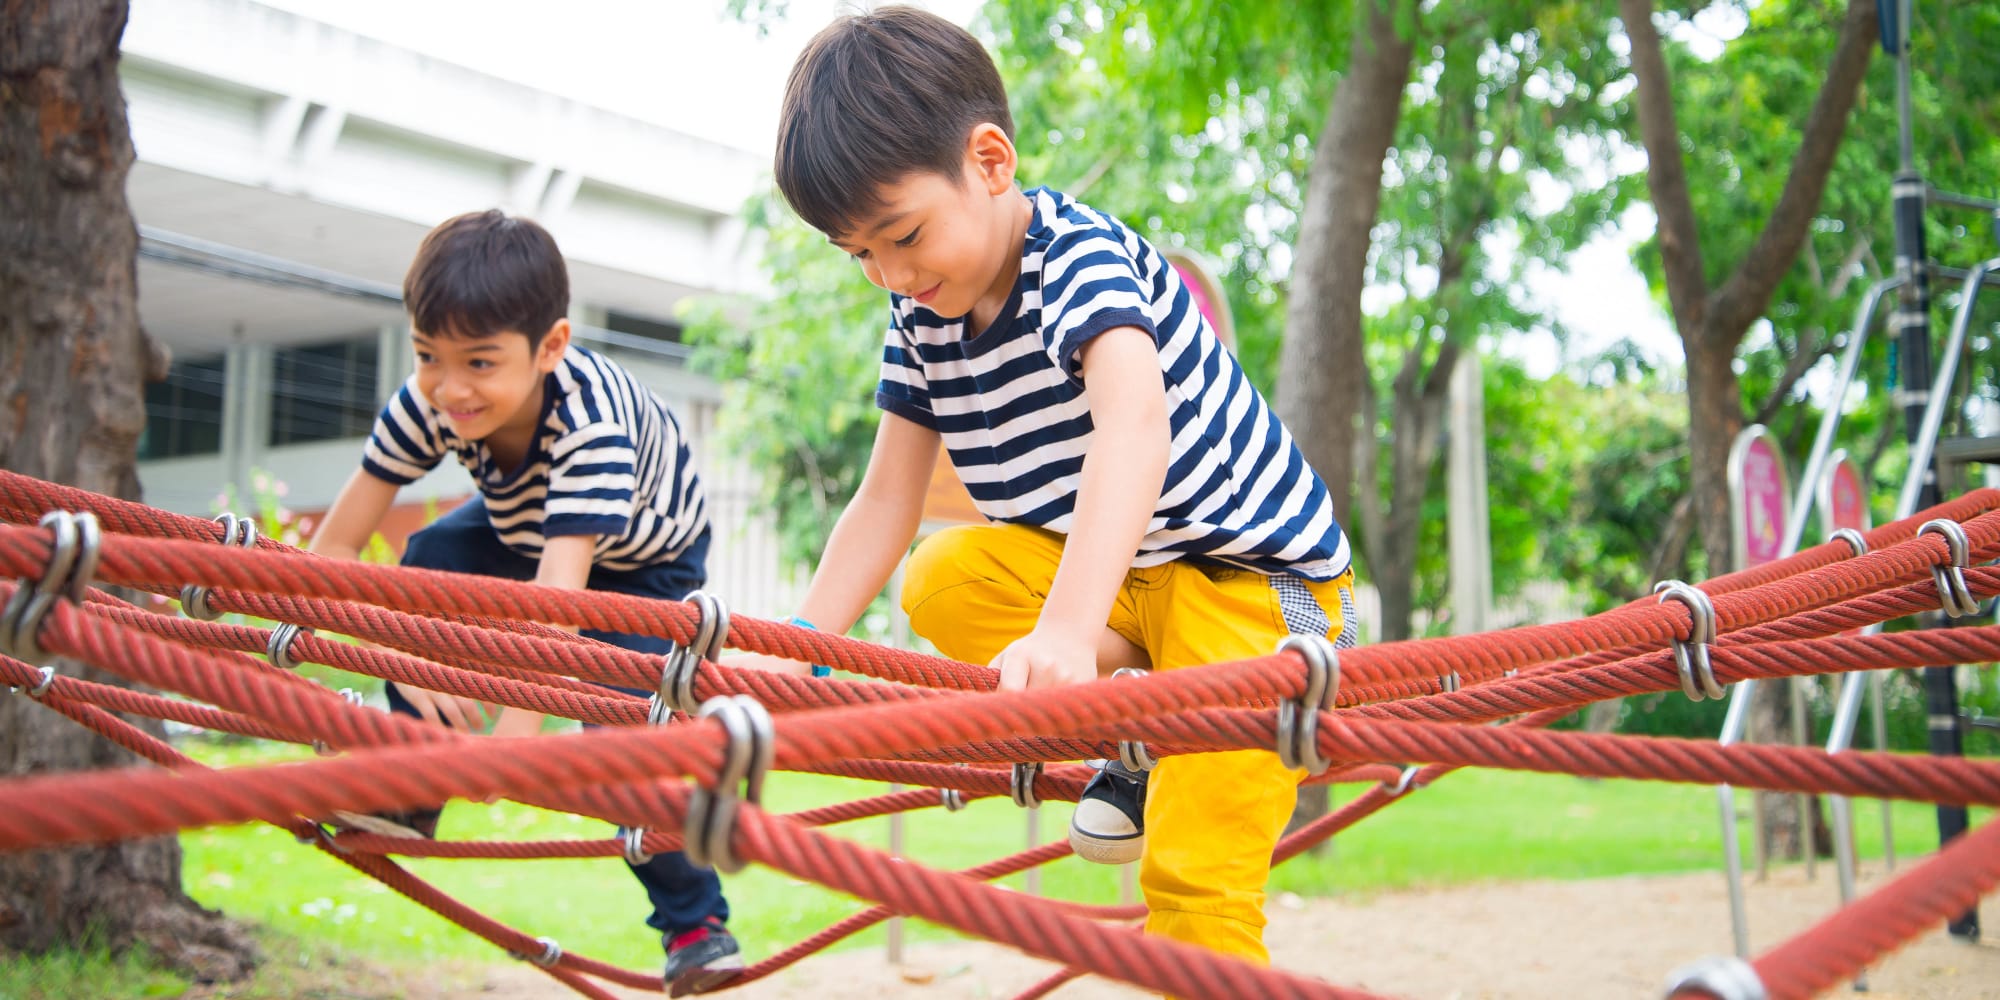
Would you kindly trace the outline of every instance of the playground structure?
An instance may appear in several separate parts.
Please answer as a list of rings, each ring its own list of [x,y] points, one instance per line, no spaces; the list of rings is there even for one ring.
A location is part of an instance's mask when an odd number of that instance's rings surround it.
[[[1580,621],[1332,652],[1307,641],[1264,658],[1051,691],[993,693],[990,670],[727,614],[709,598],[663,602],[486,580],[470,589],[449,574],[338,562],[298,552],[249,532],[8,474],[0,475],[0,521],[0,590],[0,681],[171,769],[41,777],[0,782],[0,851],[104,841],[257,818],[280,826],[590,996],[607,996],[592,980],[659,990],[658,976],[618,969],[487,918],[414,878],[391,855],[518,858],[608,856],[679,848],[723,868],[754,860],[879,903],[754,966],[737,983],[753,981],[869,924],[903,913],[991,939],[1067,966],[1029,997],[1088,972],[1183,996],[1368,996],[1095,922],[1131,920],[1141,908],[1083,906],[1023,897],[981,883],[1067,854],[1062,840],[954,876],[827,836],[818,826],[1003,794],[1021,805],[1078,795],[1088,758],[1266,746],[1318,773],[1308,780],[1374,781],[1368,790],[1281,843],[1278,861],[1466,765],[1984,805],[2000,804],[2000,762],[1542,731],[1590,701],[1673,689],[1717,695],[1725,684],[1819,673],[1985,661],[2000,655],[2000,626],[1863,635],[1842,633],[1943,606],[1960,611],[1999,592],[2000,526],[2000,491],[1978,491],[1917,516]],[[1669,995],[1804,997],[1829,988],[2000,884],[2000,823],[1990,823],[1756,960],[1714,958],[1679,972]],[[629,831],[622,837],[559,843],[416,842],[329,830],[311,817],[497,794],[603,818]],[[611,727],[523,741],[482,741],[379,712],[282,669],[303,660]],[[335,755],[315,762],[207,772],[109,712],[133,712],[228,732],[322,746]],[[836,774],[928,786],[784,817],[758,809],[757,790],[770,769]],[[145,612],[89,585],[95,580],[183,597],[196,611],[242,613],[285,623],[271,630]],[[710,661],[723,646],[833,664],[863,679],[811,679],[726,668]],[[538,620],[672,636],[681,649],[663,662],[535,624]],[[37,664],[69,656],[193,701],[84,682]],[[364,637],[388,647],[377,651],[316,637],[313,628]],[[659,690],[649,701],[595,687],[592,680]]]

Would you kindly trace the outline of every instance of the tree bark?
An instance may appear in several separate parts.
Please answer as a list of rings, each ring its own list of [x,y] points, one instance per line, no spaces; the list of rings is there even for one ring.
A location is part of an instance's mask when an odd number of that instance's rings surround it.
[[[1384,158],[1394,137],[1412,61],[1414,39],[1401,37],[1396,30],[1397,11],[1407,9],[1407,0],[1356,0],[1356,22],[1347,69],[1335,91],[1328,115],[1316,141],[1294,253],[1274,407],[1308,460],[1330,489],[1337,519],[1350,528],[1358,445],[1373,438],[1360,432],[1368,379],[1363,344],[1360,301],[1372,228],[1378,219]],[[1291,828],[1327,813],[1330,803],[1327,785],[1302,787]]]
[[[136,444],[144,423],[142,379],[158,365],[138,322],[136,302],[136,229],[124,192],[133,154],[117,72],[118,46],[128,11],[123,0],[10,0],[3,13],[8,32],[0,37],[0,467],[116,496],[137,497]],[[176,837],[73,849],[0,855],[0,948],[35,953],[58,947],[145,948],[169,966],[204,981],[239,977],[253,965],[256,948],[242,931],[191,901],[180,888],[181,851]],[[0,773],[8,776],[132,764],[137,758],[19,695],[0,698]],[[65,674],[113,684],[118,679],[67,660],[56,664]]]
[[[1275,401],[1277,413],[1294,434],[1303,453],[1331,489],[1337,517],[1346,523],[1355,486],[1354,459],[1362,385],[1367,376],[1363,346],[1360,302],[1372,229],[1378,218],[1384,158],[1394,136],[1411,67],[1414,39],[1399,37],[1395,21],[1408,0],[1356,0],[1357,15],[1348,68],[1337,87],[1326,120],[1316,140],[1294,252]]]

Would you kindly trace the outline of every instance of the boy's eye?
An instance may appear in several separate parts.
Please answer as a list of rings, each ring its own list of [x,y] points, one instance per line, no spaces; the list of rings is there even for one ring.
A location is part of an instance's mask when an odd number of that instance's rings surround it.
[[[486,359],[473,359],[467,364],[475,370],[484,370],[493,367],[493,362]]]
[[[416,354],[416,360],[421,364],[429,364],[433,362],[434,358],[428,352],[418,351]]]
[[[918,227],[905,236],[894,241],[896,246],[906,248],[912,246],[919,238],[921,231],[921,227]]]
[[[853,259],[859,261],[866,260],[870,254],[864,249],[849,251],[849,256]]]

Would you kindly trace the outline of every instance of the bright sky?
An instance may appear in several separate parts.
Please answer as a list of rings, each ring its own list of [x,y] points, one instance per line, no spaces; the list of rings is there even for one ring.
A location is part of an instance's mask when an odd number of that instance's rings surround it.
[[[261,0],[267,4],[617,112],[762,153],[770,151],[785,76],[806,40],[854,0],[788,0],[787,16],[765,36],[728,16],[721,0],[573,0],[560,6],[537,0]],[[1627,335],[1660,362],[1679,361],[1679,344],[1629,258],[1631,246],[1651,233],[1651,211],[1628,212],[1622,226],[1574,254],[1567,271],[1534,273],[1526,282],[1532,298],[1553,306],[1575,335],[1563,359],[1550,338],[1530,334],[1509,339],[1500,349],[1525,359],[1535,374],[1546,374],[1564,362],[1594,355]],[[918,0],[921,5],[961,24],[970,23],[981,0]],[[1697,22],[1702,33],[1730,38],[1741,27]]]

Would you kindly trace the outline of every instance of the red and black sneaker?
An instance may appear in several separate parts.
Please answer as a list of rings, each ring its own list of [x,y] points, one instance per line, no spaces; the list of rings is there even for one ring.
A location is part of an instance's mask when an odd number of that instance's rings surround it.
[[[738,943],[721,921],[710,918],[697,928],[669,936],[663,941],[667,954],[664,977],[670,996],[677,997],[705,991],[733,979],[741,973],[743,966]]]

